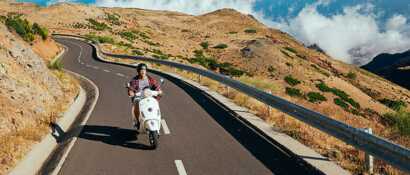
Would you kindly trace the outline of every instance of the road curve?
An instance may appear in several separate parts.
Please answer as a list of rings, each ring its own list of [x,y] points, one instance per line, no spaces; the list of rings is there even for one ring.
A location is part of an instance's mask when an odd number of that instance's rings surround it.
[[[160,102],[162,116],[168,128],[161,131],[160,144],[156,150],[147,150],[148,142],[145,135],[140,134],[137,138],[131,124],[131,105],[123,85],[135,74],[135,70],[126,67],[99,62],[93,57],[92,48],[89,44],[73,39],[55,39],[68,48],[63,60],[64,67],[69,70],[84,75],[95,83],[99,87],[100,95],[95,108],[67,157],[59,174],[76,174],[80,175],[103,174],[164,174],[168,175],[189,174],[211,174],[216,175],[223,174],[246,175],[255,174],[259,175],[268,174],[316,174],[320,173],[300,159],[288,153],[282,146],[273,144],[237,119],[235,114],[226,109],[201,91],[179,80],[160,74],[151,74],[154,78],[159,79],[161,75],[166,81],[162,88],[165,94]]]

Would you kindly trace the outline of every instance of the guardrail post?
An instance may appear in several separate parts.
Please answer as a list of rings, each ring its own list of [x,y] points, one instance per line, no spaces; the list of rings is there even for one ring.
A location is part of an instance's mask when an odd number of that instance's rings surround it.
[[[201,76],[202,75],[198,74],[198,82],[201,83]]]
[[[266,107],[267,105],[268,115],[269,117],[271,114],[271,106],[267,104]],[[270,94],[272,94],[271,90],[267,90],[266,92]]]
[[[373,174],[374,173],[373,168],[373,160],[374,160],[373,156],[369,155],[371,154],[365,153],[365,163],[366,169],[369,174]],[[363,130],[367,133],[372,134],[372,128],[366,128]]]

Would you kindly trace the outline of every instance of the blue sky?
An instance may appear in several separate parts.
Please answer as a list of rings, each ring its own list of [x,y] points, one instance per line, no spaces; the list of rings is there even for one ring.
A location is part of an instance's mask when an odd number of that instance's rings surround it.
[[[410,18],[410,0],[16,0],[22,2],[33,2],[38,4],[44,6],[58,2],[73,2],[91,4],[108,7],[134,7],[150,9],[178,11],[187,13],[197,15],[223,8],[233,8],[241,12],[251,14],[270,27],[276,28],[289,33],[297,39],[307,45],[313,44],[317,44],[330,55],[337,59],[350,63],[361,65],[367,63],[375,56],[381,53],[394,53],[406,51],[410,49],[410,24],[408,18]]]

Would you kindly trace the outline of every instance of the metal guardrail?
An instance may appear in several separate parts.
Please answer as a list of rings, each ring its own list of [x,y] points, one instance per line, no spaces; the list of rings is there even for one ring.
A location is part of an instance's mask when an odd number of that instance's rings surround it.
[[[410,150],[400,145],[391,142],[383,138],[364,132],[362,129],[356,128],[311,110],[290,102],[279,97],[270,94],[263,91],[217,73],[183,64],[170,61],[138,56],[122,55],[107,53],[99,49],[99,45],[93,45],[98,53],[99,52],[103,55],[111,57],[132,59],[151,62],[173,67],[192,72],[209,78],[229,86],[258,100],[291,116],[318,129],[343,141],[363,151],[389,163],[394,166],[410,174]],[[56,36],[64,36],[80,38],[88,40],[87,38],[74,35],[58,34],[52,34]]]

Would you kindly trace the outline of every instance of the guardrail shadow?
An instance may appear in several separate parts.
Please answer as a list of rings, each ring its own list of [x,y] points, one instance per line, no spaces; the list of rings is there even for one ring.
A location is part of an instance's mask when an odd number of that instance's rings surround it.
[[[201,90],[181,80],[175,78],[163,73],[153,70],[149,71],[167,79],[185,91],[197,103],[220,125],[229,133],[254,156],[275,174],[325,174],[310,165],[297,155],[294,154],[285,147],[264,135],[258,128],[254,127],[246,121],[241,120],[237,114]]]

